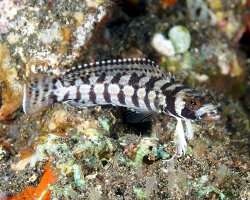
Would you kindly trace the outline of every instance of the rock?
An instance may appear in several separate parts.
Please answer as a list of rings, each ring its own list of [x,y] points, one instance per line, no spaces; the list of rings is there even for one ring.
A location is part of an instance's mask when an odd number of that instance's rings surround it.
[[[16,69],[12,68],[11,65],[11,58],[8,50],[4,45],[0,43],[0,97],[0,121],[5,122],[9,120],[13,117],[13,113],[21,106],[22,98],[22,85],[20,82]]]
[[[34,1],[24,1],[16,3],[15,1],[9,0],[4,0],[0,2],[0,34],[3,33],[0,37],[0,41],[8,46],[12,60],[17,63],[12,63],[12,66],[26,66],[26,74],[28,75],[30,71],[30,67],[35,66],[36,69],[45,71],[52,67],[52,68],[56,68],[61,65],[70,65],[81,55],[80,50],[84,47],[91,37],[96,24],[101,21],[106,14],[106,10],[107,6],[105,6],[108,1],[85,0],[81,1],[45,1],[38,3]]]

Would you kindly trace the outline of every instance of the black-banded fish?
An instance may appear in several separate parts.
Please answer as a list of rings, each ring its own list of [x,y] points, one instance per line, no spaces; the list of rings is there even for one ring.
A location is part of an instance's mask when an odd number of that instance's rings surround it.
[[[129,120],[133,122],[142,122],[150,119],[152,115],[161,113],[171,115],[177,119],[176,133],[177,143],[177,148],[180,155],[184,152],[187,145],[183,128],[182,121],[186,122],[186,136],[189,140],[193,138],[193,130],[191,124],[191,120],[218,120],[220,117],[216,102],[212,96],[196,90],[191,89],[175,81],[174,77],[167,73],[152,61],[138,58],[126,59],[110,60],[80,65],[69,70],[59,77],[55,78],[42,75],[34,77],[24,85],[23,108],[26,115],[34,115],[48,106],[57,102],[68,102],[73,105],[79,107],[88,107],[98,105],[109,105],[125,107],[133,111],[130,113]]]

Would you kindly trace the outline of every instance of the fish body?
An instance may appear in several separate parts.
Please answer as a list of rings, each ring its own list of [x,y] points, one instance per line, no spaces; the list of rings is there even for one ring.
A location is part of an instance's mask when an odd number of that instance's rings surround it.
[[[215,120],[219,119],[219,115],[216,104],[212,96],[189,88],[181,84],[177,83],[172,75],[167,73],[159,66],[152,61],[145,59],[135,58],[133,59],[125,59],[111,60],[80,65],[71,69],[66,71],[64,74],[57,78],[53,78],[46,76],[33,77],[24,87],[23,108],[26,115],[34,115],[48,106],[57,102],[68,102],[73,105],[79,107],[89,107],[97,105],[109,105],[125,107],[133,111],[128,120],[136,123],[148,120],[155,114],[162,113],[170,115],[176,118],[178,123],[176,128],[178,153],[185,152],[186,143],[182,121],[185,120],[188,138],[193,138],[193,133],[190,120],[204,119],[209,120]]]

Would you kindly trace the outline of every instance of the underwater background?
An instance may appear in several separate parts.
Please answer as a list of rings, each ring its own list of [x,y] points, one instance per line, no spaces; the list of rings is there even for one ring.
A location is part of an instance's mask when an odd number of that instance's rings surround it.
[[[88,0],[0,0],[0,199],[44,199],[88,199],[92,200],[115,199],[250,199],[249,168],[250,67],[250,0]],[[193,123],[194,139],[189,141],[185,155],[171,159],[175,153],[175,132],[176,120],[169,116],[159,115],[151,123],[133,124],[126,122],[123,109],[109,106],[98,106],[86,109],[77,108],[67,104],[55,104],[35,116],[27,117],[22,110],[23,86],[29,78],[41,73],[52,76],[59,76],[63,72],[79,64],[119,58],[145,58],[153,60],[164,69],[174,74],[178,81],[192,88],[211,92],[221,108],[221,119],[214,122],[197,121]]]

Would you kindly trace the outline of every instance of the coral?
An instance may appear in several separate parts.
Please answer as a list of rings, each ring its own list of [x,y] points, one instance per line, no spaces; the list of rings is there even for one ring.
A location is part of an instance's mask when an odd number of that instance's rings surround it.
[[[171,41],[165,38],[163,34],[159,33],[156,33],[153,37],[151,43],[152,47],[159,53],[163,55],[168,57],[170,56],[174,56],[175,54],[174,46],[173,45]]]
[[[51,168],[51,164],[47,164],[44,169],[44,173],[40,182],[38,186],[36,187],[28,187],[21,193],[17,195],[12,197],[8,197],[7,200],[14,200],[31,199],[37,199],[42,197],[43,200],[49,200],[50,198],[50,191],[48,190],[51,184],[57,181],[57,176],[52,172]]]

